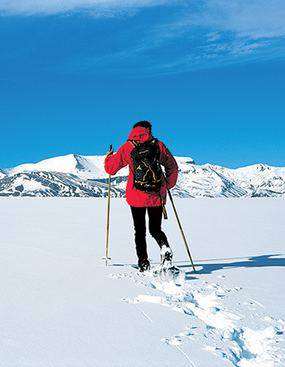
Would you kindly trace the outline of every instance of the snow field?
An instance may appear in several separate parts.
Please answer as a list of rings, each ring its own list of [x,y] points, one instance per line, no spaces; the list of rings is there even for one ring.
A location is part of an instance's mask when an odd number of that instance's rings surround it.
[[[182,367],[186,366],[205,367],[284,367],[284,339],[285,313],[284,270],[285,266],[284,247],[285,230],[284,225],[285,208],[283,199],[205,199],[201,200],[174,199],[197,267],[197,273],[193,274],[186,257],[185,250],[171,208],[167,206],[169,218],[163,225],[173,249],[175,259],[183,274],[175,282],[161,281],[151,275],[141,277],[129,264],[136,263],[130,210],[123,199],[115,199],[111,201],[110,266],[106,267],[102,258],[105,252],[106,200],[85,198],[1,198],[0,206],[0,367],[146,367]],[[153,267],[159,259],[159,249],[151,237],[147,235],[149,254]]]
[[[224,277],[218,282],[209,284],[206,280],[193,286],[193,282],[162,281],[159,277],[153,276],[151,272],[146,275],[132,273],[125,273],[126,277],[148,288],[155,289],[159,295],[139,294],[133,299],[124,298],[121,300],[134,305],[149,303],[171,308],[174,311],[186,314],[190,319],[192,327],[187,327],[177,334],[170,337],[163,338],[162,341],[168,345],[177,348],[194,367],[196,365],[181,347],[194,341],[207,351],[216,355],[229,362],[229,365],[240,367],[265,367],[282,366],[285,362],[284,339],[285,321],[281,319],[275,319],[260,310],[265,308],[253,300],[245,301],[240,305],[230,306],[233,292],[235,298],[242,289],[238,287],[228,288],[222,285]],[[123,279],[125,274],[111,274],[111,278]],[[142,279],[142,282],[136,280],[136,278]],[[146,318],[152,321],[146,313]]]

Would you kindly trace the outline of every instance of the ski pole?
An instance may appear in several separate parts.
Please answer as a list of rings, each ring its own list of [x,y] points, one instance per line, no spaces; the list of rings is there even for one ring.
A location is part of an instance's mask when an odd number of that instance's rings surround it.
[[[169,188],[167,188],[167,191],[173,208],[177,221],[182,237],[186,248],[187,252],[188,255],[194,271],[196,274],[196,271],[192,258],[187,240],[185,235],[179,218],[178,213],[176,209],[172,195]],[[167,181],[165,175],[164,176],[164,177],[167,183]]]
[[[107,213],[106,232],[106,249],[105,256],[106,266],[108,266],[108,260],[112,260],[111,259],[109,256],[109,235],[110,217],[110,212],[111,186],[111,176],[109,173],[108,180],[108,196]],[[110,150],[108,151],[112,151],[112,145],[110,145]]]

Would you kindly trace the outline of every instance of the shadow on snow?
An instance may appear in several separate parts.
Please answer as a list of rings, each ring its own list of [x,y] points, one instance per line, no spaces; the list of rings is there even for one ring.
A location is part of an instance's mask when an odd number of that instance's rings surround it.
[[[185,265],[178,265],[179,268],[188,269],[192,271],[186,272],[186,275],[195,274],[210,274],[215,271],[223,269],[227,269],[245,267],[243,268],[276,267],[285,267],[285,257],[275,257],[283,254],[268,254],[270,255],[251,256],[253,257],[239,258],[212,259],[198,261],[195,263],[196,267],[202,267],[202,269],[197,270],[196,273],[193,273],[191,264]],[[219,261],[221,262],[209,263],[203,263],[203,261]],[[237,260],[239,261],[233,261],[229,262],[229,260]],[[239,260],[240,259],[247,259],[245,260]]]

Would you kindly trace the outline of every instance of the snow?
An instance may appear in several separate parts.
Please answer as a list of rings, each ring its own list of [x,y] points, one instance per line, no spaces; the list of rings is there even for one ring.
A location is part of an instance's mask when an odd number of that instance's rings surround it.
[[[99,178],[106,178],[107,175],[104,169],[104,156],[82,156],[75,154],[70,154],[63,156],[55,157],[43,160],[37,163],[32,163],[20,165],[13,168],[8,169],[4,170],[9,175],[26,172],[35,171],[41,171],[56,172],[69,173],[74,174],[81,178],[90,179]],[[127,175],[127,169],[120,171],[120,175]]]
[[[0,198],[1,243],[0,250],[0,317],[1,365],[8,367],[22,366],[33,367],[82,367],[176,366],[215,367],[280,367],[285,365],[284,334],[285,330],[284,283],[285,251],[284,198],[236,199],[176,199],[177,208],[197,266],[197,274],[192,273],[171,207],[167,206],[169,217],[163,224],[174,251],[174,255],[182,274],[174,281],[157,278],[150,273],[143,276],[128,264],[136,262],[130,211],[124,199],[112,199],[110,245],[111,264],[107,267],[102,259],[105,249],[106,200],[97,198]],[[155,267],[159,259],[159,251],[153,240],[148,236],[150,258]]]
[[[43,185],[40,183],[33,180],[30,180],[26,178],[18,177],[14,182],[15,187],[17,187],[22,186],[22,190],[24,190],[28,192],[31,191],[35,191],[43,189]]]

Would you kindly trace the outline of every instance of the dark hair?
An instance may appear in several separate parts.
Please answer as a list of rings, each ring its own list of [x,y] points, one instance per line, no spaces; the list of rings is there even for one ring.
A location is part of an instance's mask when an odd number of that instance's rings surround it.
[[[148,128],[151,132],[152,128],[152,124],[148,121],[145,120],[141,121],[140,121],[134,124],[133,128],[141,126],[140,127]]]

